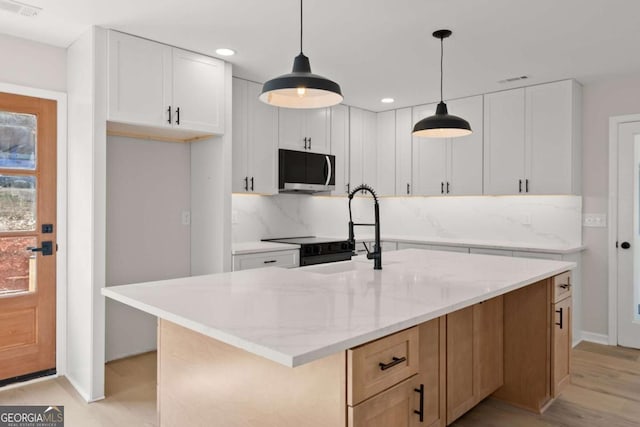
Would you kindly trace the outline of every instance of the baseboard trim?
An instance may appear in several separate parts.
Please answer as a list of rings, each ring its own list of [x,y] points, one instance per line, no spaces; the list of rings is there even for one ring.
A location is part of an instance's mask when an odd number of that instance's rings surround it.
[[[88,403],[94,402],[97,401],[102,400],[106,397],[104,395],[94,399],[91,399],[89,394],[85,392],[83,388],[81,388],[77,382],[70,376],[69,375],[65,375],[65,377],[70,383],[74,388],[75,390],[81,397],[83,399]]]
[[[610,345],[609,340],[609,336],[605,334],[600,334],[591,332],[583,331],[581,333],[581,340],[604,345]]]

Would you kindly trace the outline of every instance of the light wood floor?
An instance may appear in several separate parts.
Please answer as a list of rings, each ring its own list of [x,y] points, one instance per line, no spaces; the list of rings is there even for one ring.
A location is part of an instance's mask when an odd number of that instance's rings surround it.
[[[574,349],[572,363],[572,383],[543,415],[538,415],[512,407],[492,399],[487,399],[452,425],[459,427],[477,426],[496,427],[548,427],[552,426],[575,427],[640,427],[640,351],[616,347],[611,347],[588,343],[582,343]],[[143,427],[156,425],[155,407],[156,401],[156,356],[154,352],[106,364],[106,392],[108,397],[103,401],[86,404],[64,377],[4,391],[0,390],[0,405],[15,404],[52,404],[65,405],[66,427],[92,427],[96,426]]]

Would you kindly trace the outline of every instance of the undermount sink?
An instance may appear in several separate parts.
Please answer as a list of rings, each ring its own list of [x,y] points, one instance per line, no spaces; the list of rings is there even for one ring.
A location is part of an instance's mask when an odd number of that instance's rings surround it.
[[[360,271],[373,270],[373,261],[365,259],[360,260],[360,259],[348,261],[329,263],[304,267],[304,271],[321,274],[325,274],[329,275],[354,271]],[[383,265],[393,264],[395,262],[383,262]]]

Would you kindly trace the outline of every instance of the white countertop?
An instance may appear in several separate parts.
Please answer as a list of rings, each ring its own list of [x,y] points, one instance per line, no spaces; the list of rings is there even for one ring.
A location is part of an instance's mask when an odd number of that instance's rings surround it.
[[[567,254],[576,253],[584,250],[587,247],[583,245],[558,247],[547,247],[533,246],[526,244],[521,244],[510,242],[493,241],[489,242],[480,240],[431,238],[413,237],[383,234],[380,239],[384,241],[423,244],[428,245],[437,245],[461,247],[494,249],[555,254]],[[374,240],[374,235],[361,234],[363,235],[356,235],[356,240],[368,242]]]
[[[440,316],[574,268],[576,263],[546,260],[408,249],[383,254],[383,270],[375,271],[367,260],[354,260],[295,269],[267,268],[103,288],[103,295],[226,343],[290,367],[295,367],[382,337]]]
[[[232,243],[232,255],[237,255],[278,251],[299,249],[301,245],[295,244],[290,244],[274,242],[255,241],[251,242]]]

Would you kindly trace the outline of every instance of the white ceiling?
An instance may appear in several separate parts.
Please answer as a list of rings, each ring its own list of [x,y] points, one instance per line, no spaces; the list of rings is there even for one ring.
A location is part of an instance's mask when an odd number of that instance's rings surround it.
[[[305,0],[304,53],[311,58],[312,71],[339,82],[348,104],[377,111],[439,100],[439,42],[430,35],[435,29],[450,28],[454,35],[445,41],[445,99],[460,97],[503,89],[523,84],[497,84],[500,79],[529,74],[528,84],[574,77],[584,83],[603,78],[640,72],[640,0]],[[62,47],[66,47],[93,24],[108,27],[211,55],[219,47],[230,47],[239,52],[229,60],[234,64],[234,75],[260,82],[288,72],[299,49],[299,0],[21,0],[44,9],[38,17],[28,18],[0,11],[0,31],[5,33]],[[396,104],[380,104],[381,97],[395,97]]]

